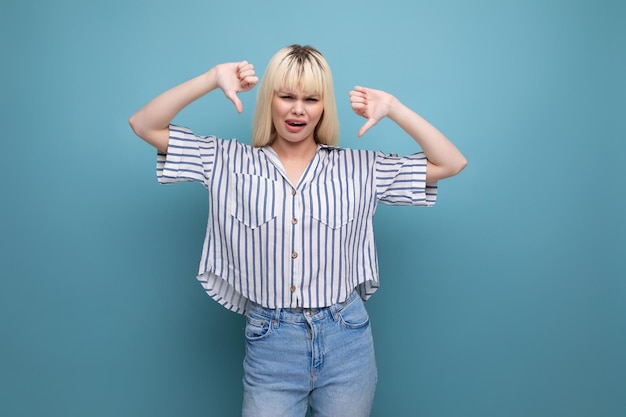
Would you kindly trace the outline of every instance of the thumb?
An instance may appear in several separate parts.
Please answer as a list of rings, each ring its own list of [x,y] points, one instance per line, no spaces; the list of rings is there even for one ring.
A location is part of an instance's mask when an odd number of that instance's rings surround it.
[[[368,130],[378,122],[374,119],[368,119],[359,130],[358,135],[359,138],[363,136],[367,130]]]
[[[242,103],[236,93],[237,92],[230,91],[229,92],[225,92],[226,97],[234,104],[238,112],[238,113],[242,113],[243,109]]]

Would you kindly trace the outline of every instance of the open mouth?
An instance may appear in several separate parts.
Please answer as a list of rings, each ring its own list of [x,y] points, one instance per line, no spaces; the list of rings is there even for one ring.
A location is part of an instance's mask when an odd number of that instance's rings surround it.
[[[305,121],[294,119],[288,119],[286,120],[285,121],[285,126],[287,130],[288,131],[295,134],[300,132],[305,128],[307,124]]]

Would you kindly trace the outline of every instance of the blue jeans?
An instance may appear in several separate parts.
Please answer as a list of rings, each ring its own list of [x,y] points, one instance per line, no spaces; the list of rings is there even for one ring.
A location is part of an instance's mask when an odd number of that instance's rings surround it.
[[[345,302],[321,309],[267,309],[254,304],[248,311],[245,331],[246,341],[246,355],[244,361],[244,386],[243,417],[304,417],[309,406],[313,417],[365,417],[370,415],[377,379],[373,342],[368,314],[359,295],[355,291]]]

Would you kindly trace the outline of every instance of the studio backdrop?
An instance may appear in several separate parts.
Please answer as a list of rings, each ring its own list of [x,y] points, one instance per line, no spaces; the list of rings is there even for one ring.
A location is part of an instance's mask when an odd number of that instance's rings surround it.
[[[244,319],[213,302],[195,279],[209,206],[205,189],[197,184],[157,185],[155,150],[132,134],[127,118],[154,96],[222,62],[249,60],[261,76],[271,55],[291,43],[309,44],[323,51],[333,70],[341,126],[341,146],[406,154],[419,151],[416,144],[390,120],[384,120],[359,139],[356,134],[363,121],[351,111],[347,93],[356,85],[386,90],[433,123],[462,150],[470,164],[459,176],[440,181],[438,203],[432,208],[379,206],[375,218],[381,288],[368,303],[380,372],[373,416],[484,417],[624,417],[626,410],[625,160],[625,14],[623,2],[541,0],[502,1],[319,1],[315,2],[182,0],[30,1],[4,0],[0,6],[2,157],[0,168],[0,415],[10,417],[119,417],[238,416],[241,406]],[[241,115],[219,91],[201,99],[179,114],[174,121],[197,132],[248,142],[256,92],[241,94],[244,110]]]

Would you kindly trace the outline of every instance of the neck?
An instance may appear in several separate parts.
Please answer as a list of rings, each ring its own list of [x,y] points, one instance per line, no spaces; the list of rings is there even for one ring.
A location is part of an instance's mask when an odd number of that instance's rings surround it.
[[[271,146],[275,151],[283,166],[288,177],[292,184],[297,184],[306,168],[314,156],[317,150],[317,145],[313,139],[295,143],[276,140]]]
[[[275,140],[271,145],[271,146],[282,161],[300,161],[305,160],[307,163],[312,158],[316,151],[318,146],[316,142],[312,139],[294,143],[282,140]]]

